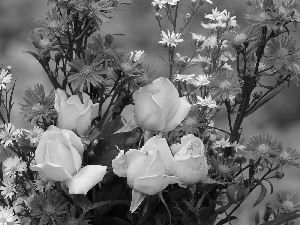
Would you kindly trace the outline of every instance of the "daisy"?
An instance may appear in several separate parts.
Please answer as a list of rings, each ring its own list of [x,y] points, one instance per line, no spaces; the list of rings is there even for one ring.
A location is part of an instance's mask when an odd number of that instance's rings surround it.
[[[169,30],[168,29],[168,34],[166,34],[163,30],[161,34],[162,37],[162,41],[157,42],[160,43],[164,45],[166,45],[170,47],[176,47],[178,43],[183,41],[183,39],[180,39],[181,33],[175,33],[173,30],[171,34]]]
[[[4,171],[6,175],[10,177],[14,177],[16,172],[21,172],[19,173],[25,172],[27,168],[26,163],[16,156],[13,158],[11,157],[7,159],[3,162],[3,164],[5,167]]]
[[[90,86],[91,84],[95,87],[97,87],[104,82],[104,78],[101,76],[106,73],[104,67],[103,69],[102,60],[98,57],[92,59],[92,55],[90,51],[86,51],[85,58],[85,59],[77,57],[73,60],[69,64],[72,69],[73,69],[78,72],[73,72],[68,78],[68,83],[71,83],[73,89],[76,90],[78,89],[81,93],[84,89],[86,89],[90,90]]]
[[[202,97],[198,96],[197,97],[198,102],[196,104],[203,106],[206,106],[210,108],[214,108],[218,107],[215,100],[212,99],[211,95],[208,96],[203,99]]]
[[[8,225],[6,224],[14,225],[18,225],[20,224],[20,220],[18,216],[14,214],[13,208],[0,206],[0,225]]]
[[[48,121],[51,114],[55,112],[53,105],[54,105],[54,101],[55,99],[53,94],[49,94],[46,98],[43,85],[39,84],[35,84],[34,89],[28,88],[25,92],[25,97],[22,97],[26,104],[20,104],[21,106],[21,114],[23,114],[25,118],[25,121],[29,122],[33,124],[40,122],[43,122],[44,120]]]
[[[195,76],[194,79],[189,80],[188,83],[190,83],[197,87],[204,86],[208,85],[210,82],[209,78],[208,80],[209,77],[205,75],[197,75],[199,76]]]
[[[181,81],[185,82],[183,81],[188,82],[190,80],[194,78],[195,74],[186,75],[182,74],[175,74],[174,77],[174,81]]]
[[[6,147],[13,144],[12,143],[12,142],[17,139],[20,133],[21,132],[17,129],[15,129],[15,126],[10,123],[8,123],[6,124],[1,126],[2,129],[0,133],[1,144],[4,144],[4,147]]]
[[[281,192],[277,193],[275,197],[274,195],[273,197],[269,203],[269,205],[271,208],[278,209],[285,213],[295,211],[293,210],[298,210],[300,207],[300,203],[297,193],[289,194],[284,191]]]
[[[164,7],[164,6],[167,2],[168,1],[162,0],[155,0],[151,3],[155,8],[156,6],[160,9]]]
[[[131,58],[133,62],[142,62],[144,58],[145,54],[143,50],[137,50],[139,51],[130,52],[130,58]]]
[[[8,179],[2,181],[3,186],[0,186],[1,194],[5,199],[9,198],[10,200],[14,196],[16,192],[16,188],[15,184],[14,184],[12,179],[8,178]]]
[[[37,143],[41,140],[42,136],[43,132],[44,134],[44,130],[41,128],[37,126],[34,126],[33,129],[26,132],[27,134],[26,139],[30,139],[30,142],[33,144],[39,144]]]
[[[166,0],[166,3],[170,5],[177,5],[177,2],[181,1],[179,0]]]
[[[6,84],[10,83],[12,78],[12,76],[9,72],[8,70],[2,69],[0,75],[0,90],[5,89],[6,89]]]
[[[220,141],[216,141],[213,148],[218,148],[219,147],[224,148],[232,146],[231,145],[229,141],[229,138],[225,140],[223,137]]]

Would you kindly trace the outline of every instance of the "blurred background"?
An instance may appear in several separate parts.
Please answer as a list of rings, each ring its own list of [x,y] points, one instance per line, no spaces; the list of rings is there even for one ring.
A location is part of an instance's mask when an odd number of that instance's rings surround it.
[[[42,68],[36,60],[30,55],[22,52],[30,50],[35,51],[35,49],[28,39],[28,32],[38,26],[33,21],[35,17],[43,16],[46,11],[50,8],[45,0],[0,0],[0,65],[8,66],[12,66],[12,73],[14,78],[18,78],[15,91],[15,104],[13,110],[12,120],[17,128],[29,128],[30,124],[25,124],[19,112],[19,105],[25,90],[29,87],[33,88],[33,84],[42,83],[45,87],[46,95],[50,92],[51,88],[50,83]],[[112,22],[104,25],[101,31],[102,35],[107,34],[124,34],[124,36],[116,36],[116,40],[120,43],[120,47],[127,51],[144,50],[146,54],[145,63],[151,66],[157,73],[162,75],[167,74],[167,67],[160,57],[168,58],[166,52],[158,42],[160,39],[160,30],[154,17],[155,11],[151,4],[152,0],[133,0],[133,5],[123,7],[121,11],[115,12],[115,17]],[[254,135],[262,134],[267,132],[284,143],[284,146],[290,145],[300,150],[300,90],[293,82],[290,87],[286,89],[277,97],[273,99],[262,108],[245,120],[243,124],[243,136],[247,141]],[[244,27],[245,0],[213,0],[213,5],[206,3],[202,8],[191,25],[193,32],[206,34],[206,31],[201,28],[201,21],[206,21],[203,16],[211,12],[211,9],[217,7],[219,11],[226,9],[234,14],[242,28]],[[266,200],[257,207],[253,208],[253,205],[259,193],[257,189],[248,199],[237,212],[238,218],[233,224],[254,225],[254,217],[256,210],[262,215]],[[275,192],[283,190],[300,193],[300,171],[296,169],[285,169],[286,176],[283,180],[275,181]],[[183,34],[187,39],[187,43],[180,43],[176,49],[181,55],[185,55],[191,52],[191,46],[189,40],[191,40],[190,33]],[[215,122],[215,127],[227,128],[227,121],[224,115],[219,115]],[[300,45],[300,33],[297,32],[292,34]],[[180,5],[190,5],[190,0],[181,0]],[[187,11],[183,10],[180,16],[184,18]],[[201,73],[196,69],[189,71],[192,73]],[[270,190],[268,184],[265,185],[269,188],[268,195]],[[167,26],[163,28],[166,30]]]

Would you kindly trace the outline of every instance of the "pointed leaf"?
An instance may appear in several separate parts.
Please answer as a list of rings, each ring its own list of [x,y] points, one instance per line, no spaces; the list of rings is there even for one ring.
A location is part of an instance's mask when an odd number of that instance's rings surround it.
[[[219,221],[216,225],[222,225],[228,223],[230,221],[237,219],[237,217],[235,216],[230,216],[229,218],[225,218]]]
[[[262,184],[264,183],[260,183],[261,189],[261,190],[260,194],[253,207],[255,207],[257,205],[265,198],[267,191],[266,187]]]

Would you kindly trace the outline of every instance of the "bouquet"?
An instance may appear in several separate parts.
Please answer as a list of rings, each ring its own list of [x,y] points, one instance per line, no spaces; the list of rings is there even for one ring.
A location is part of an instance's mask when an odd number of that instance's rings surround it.
[[[254,206],[260,204],[270,191],[273,196],[266,205],[263,213],[256,212],[255,224],[273,225],[278,224],[293,224],[300,211],[296,193],[281,192],[273,194],[273,179],[283,179],[285,166],[299,168],[300,152],[290,146],[283,146],[282,142],[265,133],[249,138],[243,138],[243,121],[293,82],[298,85],[300,78],[300,58],[295,40],[289,35],[300,21],[300,3],[295,0],[244,0],[247,7],[245,18],[248,22],[247,27],[241,27],[233,14],[225,9],[221,12],[216,8],[209,14],[205,14],[200,26],[206,30],[205,34],[196,33],[198,28],[190,27],[193,20],[209,4],[213,4],[212,0],[152,0],[153,13],[161,32],[161,39],[156,41],[167,53],[162,58],[168,68],[168,74],[156,74],[155,67],[144,64],[146,53],[142,50],[126,52],[119,47],[114,35],[102,33],[101,26],[113,19],[113,11],[122,10],[132,3],[128,0],[47,0],[51,8],[44,17],[35,19],[40,26],[30,32],[29,39],[37,50],[26,52],[37,60],[44,70],[53,88],[50,93],[45,93],[43,84],[36,84],[26,90],[20,112],[26,122],[31,123],[32,129],[16,128],[10,118],[16,81],[11,85],[13,78],[12,67],[1,66],[0,103],[2,107],[0,134],[1,145],[0,154],[0,224],[62,224],[162,225],[166,224],[211,225],[233,224],[237,217],[234,213],[255,189],[261,189]],[[223,110],[227,115],[228,129],[215,127],[214,120]],[[175,48],[183,42],[190,42],[192,51],[187,55],[181,55]],[[190,68],[197,68],[198,74],[189,74]]]

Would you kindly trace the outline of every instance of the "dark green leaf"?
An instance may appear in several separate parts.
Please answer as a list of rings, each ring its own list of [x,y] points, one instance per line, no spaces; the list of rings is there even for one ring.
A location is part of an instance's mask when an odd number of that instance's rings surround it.
[[[255,203],[253,207],[255,207],[257,205],[265,198],[267,191],[266,187],[262,184],[264,183],[260,183],[261,189],[259,196]]]
[[[259,211],[257,210],[255,214],[255,225],[259,225],[260,218],[259,217]]]
[[[131,225],[131,223],[119,218],[115,217],[103,217],[101,218],[100,218],[96,221],[98,225],[99,224],[104,224],[102,225],[106,224],[121,225]]]
[[[228,222],[236,219],[238,218],[235,216],[230,216],[229,218],[225,218],[219,221],[216,225],[222,225],[228,223],[230,223]]]

